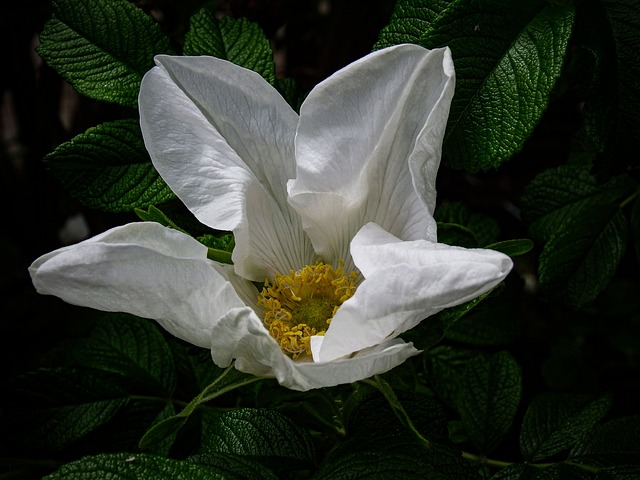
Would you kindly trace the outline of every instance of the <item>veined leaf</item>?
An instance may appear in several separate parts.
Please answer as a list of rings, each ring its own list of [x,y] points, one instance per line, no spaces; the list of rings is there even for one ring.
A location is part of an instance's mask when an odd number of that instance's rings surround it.
[[[161,178],[153,166],[144,145],[139,125],[137,119],[126,119],[105,123],[90,129],[61,145],[45,157],[46,165],[60,181],[68,193],[85,205],[90,207],[113,212],[131,211],[135,208],[144,208],[154,204],[166,202],[176,197]]]
[[[572,447],[585,436],[608,411],[611,406],[611,399],[606,396],[593,400],[583,396],[568,394],[543,394],[534,398],[525,415],[520,437],[521,450],[525,459],[530,462],[547,458]]]
[[[464,371],[455,397],[459,413],[470,440],[483,453],[491,452],[511,427],[520,399],[522,387],[520,369],[517,363],[507,352],[503,351],[488,357],[480,355],[468,362]]]
[[[240,372],[234,368],[232,364],[226,369],[211,383],[200,392],[182,411],[175,415],[165,419],[151,427],[140,440],[140,448],[144,449],[152,447],[164,441],[166,437],[170,436],[183,427],[189,418],[198,407],[238,387],[260,380],[260,378],[256,377]]]
[[[172,394],[176,381],[176,373],[171,351],[162,334],[151,321],[125,314],[110,314],[103,317],[97,325],[89,338],[77,344],[73,355],[85,366],[121,375],[142,391],[168,397]]]
[[[455,399],[461,387],[460,383],[464,372],[467,366],[473,359],[479,355],[478,351],[468,348],[456,348],[449,346],[443,345],[427,350],[425,353],[424,359],[425,369],[428,374],[427,377],[431,380],[430,385],[448,406],[455,408],[457,404]]]
[[[445,16],[447,8],[457,3],[452,0],[419,1],[413,0],[399,0],[396,4],[392,16],[388,25],[381,30],[378,40],[374,47],[374,51],[388,46],[403,43],[410,43],[419,44],[424,32],[428,31],[440,16]]]
[[[186,459],[187,462],[206,467],[214,471],[224,473],[224,480],[278,480],[278,477],[273,472],[254,460],[245,456],[208,451],[201,451],[200,453],[191,456]]]
[[[260,74],[271,84],[275,85],[275,65],[271,48],[268,40],[258,25],[243,18],[236,19],[226,16],[221,19],[217,19],[212,11],[206,8],[202,8],[190,19],[190,28],[185,37],[185,42],[183,50],[183,55],[208,55],[227,60],[235,64],[252,70]]]
[[[611,467],[607,467],[600,470],[596,476],[596,480],[637,480],[640,476],[640,465],[618,465]]]
[[[315,458],[315,451],[311,437],[307,431],[299,427],[287,417],[272,409],[242,408],[228,411],[217,416],[213,424],[209,425],[207,440],[200,453],[207,452],[226,453],[251,457],[260,462],[272,468],[281,470],[295,469],[311,465]]]
[[[618,465],[640,465],[640,416],[636,415],[614,419],[597,427],[570,451],[569,459],[582,463],[589,463],[593,465],[607,466]]]
[[[490,480],[591,480],[592,476],[586,471],[576,466],[559,463],[541,468],[523,464],[513,464],[504,469],[497,472]]]
[[[623,203],[638,191],[638,184],[628,175],[615,176],[602,185],[589,173],[586,167],[572,166],[563,166],[542,172],[531,182],[522,197],[524,221],[530,223],[529,232],[533,238],[545,243],[539,262],[540,286],[542,293],[551,299],[558,299],[574,307],[579,308],[593,301],[610,281],[626,248],[628,226],[621,209]]]
[[[12,435],[19,441],[29,441],[31,448],[61,449],[75,442],[112,419],[129,401],[129,395],[103,375],[87,375],[71,369],[42,369],[18,378],[13,386],[15,400],[18,404],[14,410],[13,415],[20,433]]]
[[[135,108],[141,79],[145,72],[154,66],[153,57],[157,54],[171,52],[169,42],[156,23],[141,10],[126,0],[53,0],[52,6],[53,16],[45,25],[40,37],[38,52],[44,60],[80,93],[91,98]]]
[[[522,334],[523,324],[521,307],[518,301],[512,298],[502,296],[496,299],[490,299],[456,321],[448,326],[445,331],[445,335],[448,339],[473,345],[507,345],[517,338]]]
[[[574,11],[572,6],[545,2],[541,0],[515,3],[507,0],[433,2],[415,0],[399,2],[390,25],[382,33],[376,48],[410,41],[429,48],[448,46],[452,52],[457,78],[456,92],[452,104],[444,142],[444,153],[452,167],[464,169],[471,173],[498,167],[520,149],[537,124],[548,103],[549,96],[561,71],[573,25]],[[417,41],[419,30],[423,31]]]
[[[583,17],[580,21],[586,28],[576,36],[577,45],[583,47],[591,55],[594,65],[592,84],[585,102],[583,126],[577,135],[582,147],[593,156],[594,170],[602,177],[606,178],[640,165],[637,154],[640,136],[640,92],[637,86],[637,79],[640,75],[640,62],[637,57],[637,49],[640,44],[640,14],[635,0],[604,0],[597,2],[589,2],[581,6],[580,11]]]
[[[514,257],[522,255],[528,252],[534,248],[534,244],[531,240],[527,239],[514,239],[510,240],[507,240],[494,243],[484,246],[486,248],[498,251],[510,256]]]
[[[500,232],[497,222],[492,218],[483,214],[472,212],[464,204],[457,202],[443,204],[437,207],[434,216],[438,223],[438,241],[449,244],[470,247],[482,247],[496,241]],[[454,243],[442,238],[442,234],[449,235],[454,232],[458,230],[457,237],[461,236],[465,243]],[[444,225],[446,230],[440,231]],[[452,233],[446,231],[454,229]]]
[[[552,299],[560,299],[570,305],[579,308],[593,301],[610,281],[625,251],[627,238],[627,222],[617,205],[605,205],[586,208],[578,212],[571,222],[564,223],[547,243],[539,259],[540,288],[543,294]]]
[[[627,174],[614,177],[605,183],[599,183],[596,177],[591,175],[588,168],[581,166],[566,165],[547,170],[536,176],[526,188],[521,198],[523,220],[530,225],[529,232],[536,241],[545,242],[564,224],[574,219],[578,212],[592,205],[602,205],[618,203],[634,193],[638,189],[638,185]]]
[[[165,458],[148,454],[134,453],[116,453],[114,454],[103,454],[84,458],[64,465],[57,471],[45,477],[46,480],[87,480],[99,478],[107,478],[115,480],[137,480],[141,479],[172,480],[179,478],[187,480],[227,480],[225,473],[220,472],[187,462]]]

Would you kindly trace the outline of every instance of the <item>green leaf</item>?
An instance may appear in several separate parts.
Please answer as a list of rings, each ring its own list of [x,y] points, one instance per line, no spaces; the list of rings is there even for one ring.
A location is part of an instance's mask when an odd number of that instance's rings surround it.
[[[128,395],[107,377],[99,374],[89,375],[85,372],[69,369],[41,369],[19,378],[12,384],[15,406],[13,410],[13,416],[20,433],[11,436],[21,442],[28,442],[30,448],[61,449],[77,441],[112,419],[129,401]]]
[[[58,178],[67,192],[83,204],[89,207],[115,212],[131,211],[136,208],[145,208],[153,204],[165,202],[175,198],[173,193],[161,178],[153,166],[144,145],[139,125],[137,119],[127,119],[104,123],[91,129],[58,147],[44,159],[54,176]]]
[[[495,299],[489,299],[469,313],[447,327],[444,334],[448,339],[473,345],[508,345],[522,334],[523,326],[521,306],[517,298],[501,298]]]
[[[156,54],[171,53],[169,42],[156,23],[141,10],[126,0],[52,0],[52,17],[45,25],[40,35],[40,45],[37,50],[44,60],[80,93],[91,98],[135,108],[141,79],[145,72],[154,66],[153,58]]]
[[[296,469],[310,466],[315,461],[315,451],[312,439],[307,431],[299,427],[287,417],[272,409],[240,408],[225,412],[217,416],[214,423],[209,426],[208,440],[199,453],[225,453],[252,457],[257,461],[270,467],[280,470]]]
[[[636,415],[614,419],[596,428],[570,451],[569,459],[581,463],[603,466],[618,465],[640,465],[640,416]]]
[[[448,406],[455,408],[456,404],[455,398],[460,388],[460,382],[467,365],[478,355],[478,351],[468,348],[460,348],[443,345],[430,349],[425,352],[424,359],[425,368],[429,381],[429,385]]]
[[[437,222],[437,228],[438,242],[454,246],[459,246],[467,248],[473,248],[479,246],[477,241],[472,231],[468,228],[462,225],[451,223],[445,223]]]
[[[536,176],[526,188],[521,198],[523,221],[529,225],[529,232],[536,241],[545,242],[564,224],[572,221],[578,213],[593,205],[606,205],[619,203],[635,193],[638,188],[637,183],[627,175],[619,175],[604,183],[598,182],[597,178],[590,174],[588,167],[568,165],[547,170]]]
[[[172,435],[185,425],[190,415],[200,406],[230,391],[245,385],[252,383],[262,379],[238,371],[234,369],[232,364],[226,369],[182,410],[177,415],[168,418],[158,423],[148,430],[142,438],[139,445],[143,449],[147,449],[152,447],[163,441],[168,436]]]
[[[374,51],[389,46],[404,43],[410,43],[419,44],[424,32],[428,31],[439,18],[447,15],[447,9],[452,7],[456,2],[448,0],[418,1],[414,0],[398,0],[388,25],[381,30],[378,40],[374,47]]]
[[[146,221],[151,221],[159,223],[164,226],[170,228],[180,231],[186,234],[187,232],[174,223],[168,216],[154,205],[150,205],[147,211],[137,208],[134,209],[135,212],[141,220]]]
[[[434,217],[438,222],[438,241],[444,243],[468,247],[481,247],[496,241],[499,234],[499,228],[497,222],[492,218],[483,214],[472,212],[463,204],[458,202],[452,202],[439,205],[434,213]],[[452,239],[448,239],[452,234],[455,235]],[[460,236],[460,240],[456,239]]]
[[[503,351],[488,357],[479,355],[466,364],[458,389],[456,397],[458,411],[470,440],[481,452],[487,453],[494,449],[510,428],[518,406],[522,389],[520,369],[515,360],[507,352]]]
[[[613,276],[626,248],[627,234],[627,221],[617,205],[593,205],[578,212],[572,220],[562,225],[546,244],[539,258],[539,279],[541,292],[548,298],[562,301],[574,307],[579,308],[593,301],[608,284]]]
[[[632,0],[603,0],[599,2],[588,2],[580,7],[581,17],[579,25],[584,27],[576,33],[576,43],[591,55],[594,66],[593,76],[583,113],[584,120],[581,130],[577,136],[585,150],[593,155],[594,170],[602,177],[607,178],[612,175],[640,165],[637,154],[640,135],[640,95],[635,81],[640,75],[640,63],[635,52],[640,42],[640,18],[636,2]]]
[[[223,472],[218,472],[187,462],[164,458],[148,454],[134,453],[116,453],[114,454],[103,454],[84,458],[62,466],[58,471],[45,477],[46,480],[92,480],[98,478],[107,478],[111,480],[136,480],[143,479],[166,480],[173,480],[177,478],[188,480],[226,480],[227,478]]]
[[[515,464],[507,467],[494,475],[490,480],[589,480],[593,477],[586,471],[576,466],[561,464],[557,464],[541,468],[537,468],[532,466],[520,464]]]
[[[421,38],[421,44],[425,46],[448,45],[452,52],[457,75],[456,95],[452,103],[443,150],[453,168],[462,168],[471,173],[498,167],[519,151],[539,121],[548,103],[550,94],[561,71],[573,25],[573,7],[541,2],[514,3],[506,0],[493,2],[458,2],[460,8],[443,18]]]
[[[563,166],[548,170],[539,175],[530,183],[522,197],[524,221],[530,222],[529,232],[533,238],[545,243],[540,259],[539,266],[541,291],[550,299],[557,299],[574,307],[581,307],[593,301],[609,282],[626,248],[627,236],[627,222],[621,211],[622,204],[637,193],[638,185],[628,175],[619,175],[600,185],[584,166]]]
[[[318,480],[331,480],[374,479],[378,480],[395,479],[453,479],[480,480],[480,476],[470,463],[464,459],[459,451],[446,445],[434,444],[427,450],[420,448],[410,434],[389,433],[385,431],[375,429],[368,434],[357,435],[348,439],[331,452],[314,478]]]
[[[134,389],[139,389],[138,393],[144,392],[170,397],[175,387],[176,377],[175,367],[170,349],[158,327],[150,321],[126,314],[110,314],[104,316],[97,324],[89,338],[78,343],[74,350],[74,356],[84,366],[117,374],[131,383]]]
[[[361,479],[382,480],[386,479],[421,480],[427,478],[431,480],[445,480],[453,478],[441,472],[418,456],[414,456],[409,453],[397,452],[386,453],[382,455],[378,452],[367,452],[348,453],[337,458],[333,458],[331,462],[326,463],[313,479],[320,480],[348,480]],[[475,477],[463,477],[472,479]]]
[[[498,167],[520,149],[535,127],[547,105],[550,94],[561,71],[573,25],[574,9],[567,5],[537,1],[515,3],[509,0],[432,2],[421,0],[399,1],[390,24],[381,34],[376,48],[407,42],[417,43],[428,48],[447,46],[451,49],[456,71],[456,94],[452,103],[444,146],[444,152],[450,164],[456,168],[462,168],[471,173]]]
[[[524,417],[520,438],[521,451],[526,461],[531,462],[548,458],[564,450],[568,450],[581,440],[608,411],[611,406],[611,400],[607,395],[594,400],[578,395],[553,393],[555,394],[541,394],[534,398]]]
[[[534,247],[534,243],[529,239],[514,239],[493,243],[485,246],[485,248],[495,250],[503,253],[511,257],[519,256],[529,252]]]
[[[376,431],[394,432],[394,431],[406,433],[406,428],[395,414],[386,397],[379,393],[372,393],[364,396],[354,407],[348,419],[347,431],[350,436],[364,434],[375,435]],[[444,408],[426,395],[418,394],[412,392],[398,391],[396,398],[406,412],[417,429],[428,439],[433,442],[445,442],[447,438],[447,417]]]
[[[259,463],[249,458],[243,456],[209,451],[201,451],[200,453],[191,456],[186,459],[187,463],[192,463],[212,469],[213,471],[222,473],[225,480],[277,480],[278,478],[274,473],[263,466]]]
[[[607,467],[600,470],[596,476],[596,480],[637,480],[640,476],[640,466],[632,465],[617,465],[612,467]]]
[[[228,60],[235,64],[257,72],[271,84],[274,85],[276,81],[273,54],[268,40],[258,25],[243,18],[236,19],[226,16],[219,20],[215,16],[214,12],[206,8],[202,8],[191,18],[189,30],[186,35],[183,51],[183,55],[209,55]]]

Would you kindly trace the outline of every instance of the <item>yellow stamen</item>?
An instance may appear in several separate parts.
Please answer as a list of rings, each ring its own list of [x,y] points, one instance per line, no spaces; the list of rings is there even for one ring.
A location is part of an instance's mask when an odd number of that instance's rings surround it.
[[[355,293],[359,274],[354,271],[346,273],[343,269],[344,264],[340,261],[337,269],[322,262],[307,266],[298,272],[290,271],[288,275],[277,274],[272,284],[267,278],[264,288],[258,298],[258,304],[265,307],[264,324],[284,352],[295,359],[311,355],[310,338],[315,335],[324,335],[332,319],[341,305]]]

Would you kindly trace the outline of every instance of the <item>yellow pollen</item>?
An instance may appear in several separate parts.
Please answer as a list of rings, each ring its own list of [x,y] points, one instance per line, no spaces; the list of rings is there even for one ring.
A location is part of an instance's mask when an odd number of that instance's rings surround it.
[[[298,272],[290,271],[287,275],[277,274],[272,284],[267,278],[257,303],[265,307],[264,324],[273,338],[278,342],[282,350],[294,359],[309,357],[311,353],[310,338],[315,335],[324,335],[332,319],[341,305],[354,294],[359,274],[353,271],[348,273],[343,270],[344,263],[339,260],[339,266],[335,268],[322,262],[306,266]]]

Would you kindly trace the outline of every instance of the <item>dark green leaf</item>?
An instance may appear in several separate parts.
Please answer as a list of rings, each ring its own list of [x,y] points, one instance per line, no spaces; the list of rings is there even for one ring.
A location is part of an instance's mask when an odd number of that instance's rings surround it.
[[[592,302],[609,283],[626,249],[627,235],[627,222],[617,205],[594,205],[577,212],[572,220],[562,225],[546,244],[539,259],[539,279],[541,292],[549,299],[556,299],[578,308]]]
[[[355,406],[349,417],[347,425],[347,431],[349,435],[369,434],[375,436],[375,431],[384,431],[388,433],[393,431],[406,432],[406,429],[395,416],[386,398],[378,393],[367,395],[359,402]],[[447,438],[447,417],[443,408],[437,403],[425,395],[411,393],[399,391],[397,397],[403,407],[408,414],[416,428],[427,438],[432,441],[444,442]]]
[[[620,209],[622,203],[637,191],[638,185],[628,175],[619,175],[600,185],[584,166],[564,166],[548,170],[539,175],[530,183],[522,197],[524,221],[531,222],[529,231],[533,238],[546,243],[540,258],[540,288],[551,299],[558,299],[575,307],[580,307],[592,301],[608,284],[626,248],[627,236],[627,222]]]
[[[534,248],[534,244],[531,240],[527,239],[511,239],[513,240],[508,240],[490,244],[485,246],[485,248],[495,250],[503,253],[511,257],[514,257],[522,255],[528,252]]]
[[[495,475],[491,477],[491,480],[532,480],[535,478],[535,474],[538,473],[538,469],[534,467],[522,464],[513,464],[503,469],[498,471]]]
[[[586,471],[574,466],[559,464],[548,466],[543,468],[520,464],[515,464],[507,467],[494,475],[490,480],[589,480],[593,477]]]
[[[186,459],[187,462],[192,463],[206,467],[223,474],[225,480],[277,480],[278,478],[274,473],[252,459],[243,456],[226,453],[222,453],[210,451],[202,451],[196,455],[191,456]]]
[[[640,466],[634,465],[617,465],[612,467],[607,467],[600,470],[596,476],[596,480],[637,480],[640,476]]]
[[[137,119],[127,119],[105,123],[90,129],[61,145],[45,157],[46,165],[60,181],[68,193],[85,205],[94,208],[115,212],[131,211],[135,208],[145,208],[151,205],[168,201],[175,197],[153,166],[144,145],[139,125]]]
[[[208,439],[201,452],[210,453],[226,453],[252,457],[264,464],[277,469],[295,469],[312,464],[315,458],[315,451],[312,440],[307,431],[299,427],[287,417],[274,410],[267,409],[243,408],[228,411],[217,416],[215,422],[209,426]]]
[[[178,226],[167,216],[159,209],[155,205],[150,205],[147,211],[137,208],[136,207],[135,212],[138,216],[138,217],[144,221],[151,221],[159,223],[164,226],[170,228],[187,233]]]
[[[612,420],[596,428],[571,450],[569,458],[580,463],[588,463],[602,466],[615,465],[640,465],[640,416],[630,416]]]
[[[126,314],[108,314],[101,319],[88,339],[77,344],[73,354],[82,365],[120,375],[130,381],[134,389],[139,389],[138,393],[145,392],[162,396],[171,396],[176,383],[176,373],[171,351],[158,327],[150,321]]]
[[[445,140],[444,151],[452,167],[463,168],[470,173],[497,167],[518,152],[537,124],[548,103],[549,96],[561,71],[573,24],[574,13],[572,7],[536,2],[514,3],[508,0],[493,2],[459,2],[460,7],[444,18],[422,37],[421,44],[425,46],[448,45],[452,51],[457,74],[456,95],[453,100]]]
[[[349,453],[336,458],[324,465],[314,479],[319,480],[354,480],[358,479],[377,480],[395,479],[414,480],[422,480],[426,478],[432,480],[445,480],[453,478],[441,472],[420,457],[413,456],[409,453],[396,452],[381,454],[377,452],[359,452],[357,453]],[[471,479],[475,477],[464,477]]]
[[[204,7],[191,18],[190,28],[185,37],[185,42],[183,50],[184,55],[209,55],[228,60],[235,64],[252,70],[260,74],[271,84],[275,85],[275,66],[269,42],[258,25],[243,18],[235,19],[228,16],[218,20],[213,12]]]
[[[593,401],[587,397],[570,394],[541,394],[532,401],[524,417],[520,438],[521,451],[525,459],[530,462],[547,458],[572,447],[588,433],[593,427],[607,412],[611,406],[611,399],[606,396]]]
[[[516,298],[491,299],[450,325],[445,331],[445,335],[448,339],[474,345],[507,345],[520,336],[523,330],[522,311]]]
[[[430,48],[448,46],[452,51],[457,77],[456,93],[451,108],[444,147],[445,156],[452,165],[472,173],[500,166],[520,149],[537,124],[548,102],[549,95],[560,73],[573,25],[574,9],[567,5],[537,1],[515,3],[509,0],[432,2],[414,0],[399,3],[389,26],[382,33],[376,48],[409,41]]]
[[[619,203],[631,195],[638,189],[638,185],[627,175],[616,176],[605,183],[599,183],[586,167],[566,165],[547,170],[538,175],[527,187],[521,198],[523,220],[530,225],[529,232],[536,241],[545,242],[563,225],[573,220],[578,212],[583,212],[593,205],[607,205]]]
[[[497,240],[499,233],[499,228],[497,222],[492,218],[483,214],[472,212],[463,204],[458,202],[453,202],[439,205],[434,214],[434,218],[438,221],[438,241],[452,245],[457,245],[467,247],[482,247]],[[452,240],[447,240],[447,236],[455,234]],[[459,241],[455,237],[461,237]]]
[[[101,478],[113,480],[138,480],[142,479],[167,480],[173,480],[178,478],[188,480],[226,480],[227,478],[224,473],[215,471],[187,462],[163,458],[148,454],[116,453],[114,454],[104,454],[84,458],[65,465],[56,472],[44,478],[48,480],[92,480]]]
[[[480,476],[469,462],[464,459],[459,451],[445,445],[435,444],[427,450],[420,448],[409,434],[390,434],[384,431],[374,430],[367,435],[357,435],[348,439],[329,455],[315,478],[319,480],[360,479],[384,480],[389,479],[454,479],[479,480]]]
[[[473,248],[479,246],[477,241],[472,231],[468,228],[458,224],[448,223],[439,223],[437,225],[438,242],[454,246],[459,246],[467,248]]]
[[[454,400],[460,387],[460,381],[468,363],[478,355],[478,351],[467,348],[457,348],[449,346],[438,346],[425,352],[424,361],[429,385],[448,406],[455,408],[456,404]]]
[[[414,0],[398,0],[389,23],[386,27],[381,30],[378,41],[374,47],[377,50],[385,47],[402,43],[410,43],[419,44],[423,33],[429,30],[436,21],[447,13],[446,9],[455,4],[456,2],[449,0],[418,1]]]
[[[583,27],[576,39],[578,44],[591,54],[594,66],[592,84],[585,102],[583,127],[577,135],[584,149],[594,155],[594,170],[602,177],[607,178],[612,175],[640,165],[637,153],[639,147],[640,129],[640,95],[636,80],[640,75],[640,65],[636,53],[640,43],[640,18],[636,0],[604,0],[599,2],[587,2],[580,10],[582,17],[579,22]]]
[[[53,15],[40,35],[39,55],[80,93],[92,98],[136,108],[141,77],[153,66],[153,57],[157,54],[171,52],[169,42],[155,22],[141,10],[126,0],[54,0],[52,5]]]
[[[192,413],[200,406],[230,391],[242,386],[259,380],[259,378],[240,372],[230,365],[180,412],[175,416],[167,418],[150,428],[140,440],[140,448],[145,449],[151,448],[159,443],[164,441],[166,437],[172,435],[178,430],[183,427]]]
[[[507,352],[503,351],[488,357],[480,355],[466,364],[457,392],[456,399],[459,413],[471,442],[482,452],[486,453],[494,449],[510,428],[518,406],[522,389],[520,369],[517,363]]]
[[[16,405],[13,409],[13,418],[20,433],[13,435],[17,442],[29,442],[30,448],[63,448],[87,435],[113,418],[129,401],[128,395],[105,376],[100,374],[90,375],[85,372],[68,369],[43,369],[28,374],[17,379],[13,386],[13,401]]]

